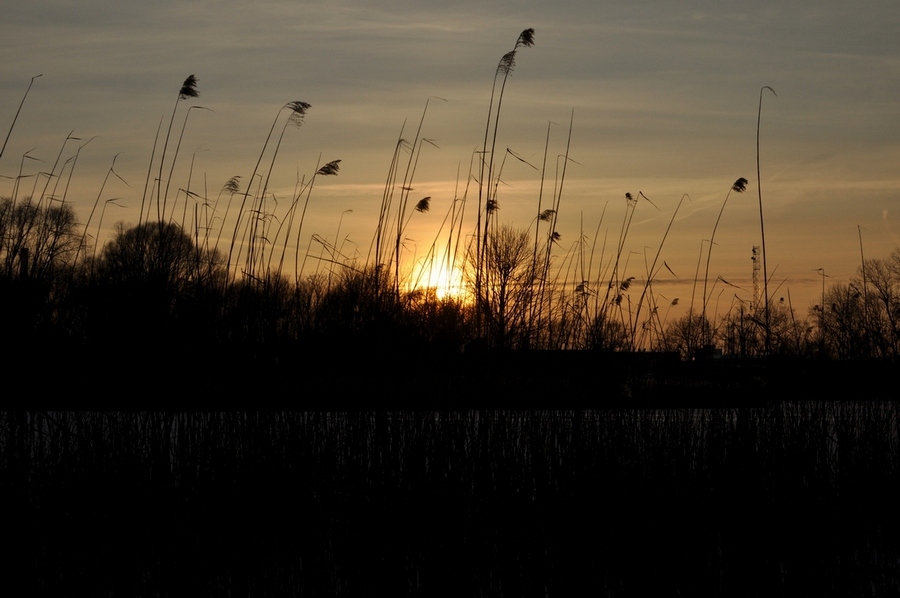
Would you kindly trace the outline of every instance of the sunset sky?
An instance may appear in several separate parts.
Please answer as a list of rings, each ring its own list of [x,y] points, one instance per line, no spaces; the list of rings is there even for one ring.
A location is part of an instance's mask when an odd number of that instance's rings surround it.
[[[789,296],[802,315],[818,300],[824,267],[828,283],[848,281],[860,264],[860,232],[866,257],[886,258],[900,243],[900,5],[895,0],[715,2],[470,1],[308,2],[41,0],[6,5],[0,28],[0,130],[5,138],[30,79],[38,73],[0,162],[0,196],[12,195],[17,175],[49,171],[62,147],[62,161],[69,159],[83,142],[67,197],[85,223],[100,193],[91,234],[106,203],[101,241],[117,221],[136,222],[157,128],[167,125],[183,79],[194,73],[200,98],[179,102],[175,132],[192,104],[209,109],[191,111],[169,192],[187,187],[192,158],[191,190],[214,198],[230,176],[250,177],[275,116],[286,102],[298,100],[312,104],[301,129],[288,129],[268,184],[278,200],[289,203],[297,177],[312,175],[318,163],[341,159],[339,176],[319,178],[312,194],[301,245],[305,249],[312,234],[334,239],[339,225],[343,245],[366,259],[394,147],[405,120],[404,138],[411,139],[430,97],[421,136],[434,141],[422,150],[411,199],[432,196],[431,210],[410,219],[404,256],[410,261],[426,252],[455,196],[462,193],[473,152],[482,142],[494,71],[523,28],[535,28],[535,46],[520,49],[504,97],[497,144],[540,168],[549,125],[551,163],[565,151],[569,122],[573,117],[570,156],[559,212],[560,260],[584,232],[591,243],[599,226],[594,269],[614,251],[625,210],[625,193],[642,193],[653,202],[639,201],[626,247],[631,257],[626,275],[643,278],[645,252],[651,262],[680,198],[687,194],[661,254],[675,276],[662,270],[659,293],[687,302],[703,239],[708,239],[725,195],[739,176],[750,180],[746,193],[730,197],[717,232],[710,273],[737,285],[721,294],[722,309],[737,295],[750,298],[751,246],[760,244],[756,149],[757,114],[762,86],[775,89],[762,97],[761,175],[771,289],[775,298]],[[536,212],[540,175],[525,163],[513,159],[504,166],[499,219],[523,227],[530,226]],[[32,176],[19,180],[19,197],[41,189],[46,181]],[[116,155],[115,176],[99,191]],[[476,195],[470,191],[467,212],[474,219]],[[78,140],[62,144],[71,130]]]

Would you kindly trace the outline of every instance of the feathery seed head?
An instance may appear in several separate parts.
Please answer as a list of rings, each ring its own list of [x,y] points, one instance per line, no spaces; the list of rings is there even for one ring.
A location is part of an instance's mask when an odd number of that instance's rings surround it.
[[[307,111],[311,106],[309,103],[298,101],[292,101],[286,105],[292,112],[289,118],[290,122],[296,126],[301,126]]]
[[[330,162],[322,166],[317,172],[318,175],[337,175],[339,170],[339,163],[342,161],[339,159]]]
[[[229,193],[234,194],[238,193],[241,190],[239,185],[241,177],[239,174],[230,178],[226,183],[223,188],[223,190]]]
[[[556,213],[555,210],[547,209],[541,212],[539,216],[539,220],[545,222],[549,222],[552,218],[552,216]]]
[[[513,69],[515,65],[515,56],[516,52],[514,49],[513,51],[507,52],[501,59],[498,65],[497,71],[501,74],[508,75]]]
[[[196,89],[198,81],[194,75],[191,75],[185,79],[179,93],[179,100],[190,98],[195,98],[199,96],[199,93]]]
[[[528,47],[533,46],[534,42],[534,28],[529,28],[522,31],[517,41],[516,46],[517,48],[521,46]]]
[[[733,191],[740,193],[744,192],[748,183],[748,179],[742,177],[737,179],[734,184],[732,188]]]
[[[491,214],[500,208],[496,199],[489,199],[486,203],[486,213]]]
[[[416,211],[421,213],[428,212],[430,208],[430,204],[431,196],[426,196],[418,201],[415,207]]]
[[[630,192],[626,192],[625,196],[627,201],[632,201],[633,199],[633,197],[631,193]]]

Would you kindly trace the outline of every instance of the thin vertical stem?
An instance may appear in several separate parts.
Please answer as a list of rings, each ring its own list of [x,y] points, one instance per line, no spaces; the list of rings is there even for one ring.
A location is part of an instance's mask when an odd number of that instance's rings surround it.
[[[765,354],[769,354],[771,341],[768,284],[765,235],[764,228],[763,207],[761,193],[760,158],[760,136],[761,110],[763,91],[767,89],[777,96],[774,90],[768,86],[763,86],[760,91],[758,114],[756,145],[756,152],[758,191],[761,235],[762,257],[763,270],[764,292],[765,326]]]
[[[16,123],[22,108],[35,79],[42,76],[42,73],[31,78],[29,85],[23,97],[17,110],[12,123],[6,137],[3,145],[0,149],[0,157],[2,157],[13,129]]]

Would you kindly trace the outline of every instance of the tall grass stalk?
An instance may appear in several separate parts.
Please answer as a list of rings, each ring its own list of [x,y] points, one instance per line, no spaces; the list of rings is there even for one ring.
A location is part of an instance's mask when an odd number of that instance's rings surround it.
[[[334,176],[338,174],[340,160],[335,160],[327,163],[316,171],[316,174],[311,178],[307,187],[303,210],[299,221],[295,247],[295,280],[298,282],[306,262],[306,256],[304,257],[303,264],[298,272],[297,265],[299,261],[299,249],[303,225],[312,190],[317,176]]]
[[[226,222],[227,216],[230,211],[231,205],[235,194],[240,193],[240,175],[235,175],[230,178],[223,186],[218,195],[212,211],[216,213],[222,193],[227,192],[229,196],[228,203],[220,219],[221,221],[214,248],[217,251]]]
[[[412,142],[410,154],[400,191],[399,204],[397,210],[396,231],[393,261],[395,266],[394,279],[396,287],[395,292],[399,295],[399,273],[402,235],[405,227],[404,219],[410,194],[413,190],[413,180],[420,156],[423,144],[427,143],[437,147],[433,140],[420,137],[430,101],[436,99],[446,102],[444,98],[434,96],[426,99],[425,106]]]
[[[771,346],[770,314],[768,285],[766,245],[764,228],[763,207],[761,189],[760,160],[760,137],[761,111],[763,92],[767,89],[777,97],[775,90],[768,86],[763,86],[760,91],[759,100],[757,129],[756,144],[756,153],[759,207],[760,219],[762,259],[764,288],[765,332],[765,351],[768,356]]]
[[[520,47],[531,47],[534,43],[534,29],[530,28],[522,31],[517,40],[513,50],[505,54],[498,64],[494,77],[485,129],[478,180],[479,184],[478,211],[476,225],[476,298],[481,296],[482,274],[484,255],[486,249],[488,226],[491,212],[487,208],[491,203],[490,188],[493,178],[493,170],[495,162],[495,150],[503,96],[508,78],[514,67],[516,53]],[[482,236],[481,218],[484,209],[484,232]],[[493,115],[493,134],[491,137],[491,121]],[[489,151],[488,146],[488,139],[491,138],[491,146]],[[500,88],[498,94],[497,89],[498,80],[500,80]],[[496,111],[494,107],[494,100],[497,95]]]
[[[376,229],[367,257],[368,264],[374,248],[374,263],[376,282],[376,288],[379,288],[377,280],[385,266],[383,262],[383,257],[386,250],[386,245],[389,235],[386,229],[393,199],[393,194],[395,190],[400,156],[403,148],[408,146],[408,142],[403,137],[406,125],[406,120],[404,120],[394,148],[383,192]]]
[[[742,193],[746,190],[747,180],[742,177],[737,179],[727,193],[719,212],[713,228],[708,247],[704,279],[702,311],[702,318],[707,318],[707,306],[708,300],[707,287],[711,257],[711,253],[714,243],[716,231],[729,198],[732,192]],[[707,343],[711,339],[706,339]]]
[[[281,115],[284,110],[290,110],[291,114],[288,119],[302,119],[311,106],[309,103],[298,101],[293,101],[285,104],[280,108],[274,120],[261,150],[256,164],[251,175],[248,180],[247,189],[242,195],[242,200],[235,223],[226,263],[226,283],[231,275],[231,267],[234,250],[242,221],[247,199],[250,195],[250,189],[257,174],[261,163],[278,121]]]
[[[451,205],[452,216],[447,238],[447,245],[445,255],[446,260],[444,269],[451,281],[457,277],[455,273],[459,273],[460,283],[464,278],[464,271],[465,267],[464,260],[459,256],[460,249],[463,245],[462,240],[462,232],[465,216],[465,212],[472,176],[473,163],[475,156],[474,152],[471,158],[465,186],[462,197],[458,196],[459,174],[457,174],[457,180],[454,192],[454,199]],[[457,209],[457,203],[462,205]]]
[[[78,260],[79,254],[84,244],[89,226],[103,193],[105,187],[111,174],[116,176],[120,180],[127,185],[126,181],[114,171],[115,162],[120,154],[116,154],[113,159],[110,167],[101,186],[87,221],[84,225],[84,231],[80,242],[73,259],[73,265],[77,264]],[[99,240],[95,239],[94,250],[96,250],[97,241]]]
[[[60,201],[60,203],[65,204],[68,195],[68,191],[81,150],[93,140],[97,136],[93,136],[82,143],[76,150],[75,154],[66,161],[61,170],[60,175],[57,179],[57,182],[51,195],[51,199]],[[63,189],[62,197],[58,197],[57,193],[59,184],[65,171],[65,166],[70,163],[71,163],[65,185]]]
[[[96,258],[97,249],[99,244],[99,240],[101,235],[101,228],[106,208],[110,203],[118,207],[125,207],[120,204],[114,203],[122,198],[112,198],[104,201],[104,203],[99,219],[98,218],[97,230],[93,245],[92,258]]]
[[[28,94],[29,93],[35,79],[40,77],[43,75],[41,74],[32,77],[15,114],[2,147],[0,147],[0,159],[2,156],[8,143],[8,141],[14,128]]]
[[[24,165],[27,159],[28,160],[43,162],[41,159],[28,155],[37,148],[32,148],[23,153],[18,173],[14,181],[12,194],[11,197],[13,207],[15,207],[17,200],[18,202],[19,188],[19,184],[22,179],[38,175],[24,175]]]
[[[559,157],[558,155],[556,172],[560,174],[554,178],[554,189],[552,201],[553,207],[549,214],[546,248],[540,281],[545,281],[548,275],[553,244],[559,241],[560,237],[556,230],[558,221],[561,199],[565,181],[568,164],[570,160],[569,156],[574,120],[574,109],[571,110],[565,152],[561,157],[563,162],[562,172],[559,173]],[[539,292],[541,307],[543,304],[543,285]],[[543,172],[541,186],[543,188]],[[546,161],[546,147],[544,156]]]
[[[191,105],[186,112],[174,153],[172,159],[168,176],[166,180],[166,186],[163,195],[164,206],[168,196],[169,188],[174,171],[175,165],[186,128],[187,123],[191,110],[196,109],[207,110],[211,111],[210,109],[202,106]],[[165,217],[165,208],[163,211],[163,217]],[[174,216],[175,206],[172,208]],[[193,155],[192,157],[192,168],[193,166]]]
[[[245,271],[251,278],[255,278],[256,270],[255,262],[264,260],[265,250],[265,244],[260,249],[258,241],[271,245],[268,263],[270,264],[278,239],[269,239],[267,232],[259,233],[259,226],[262,221],[265,230],[270,227],[273,214],[268,212],[264,208],[269,192],[269,181],[274,168],[276,158],[280,149],[288,124],[295,124],[298,128],[303,122],[303,115],[294,112],[284,123],[274,148],[269,166],[260,186],[260,191],[255,198],[250,210],[252,217],[248,224],[250,229],[248,234],[250,241],[247,253],[247,263]],[[282,220],[278,230],[281,230],[284,220]],[[296,206],[296,201],[292,201],[292,207]],[[272,199],[278,204],[273,194]]]
[[[435,260],[438,256],[436,254],[441,235],[449,219],[450,222],[451,237],[452,239],[452,230],[455,223],[453,220],[453,215],[455,211],[455,205],[458,200],[454,199],[447,211],[424,258],[415,281],[413,284],[413,289],[418,288],[421,282],[424,273],[427,268],[428,274],[428,278],[426,284],[427,289],[432,287]],[[448,278],[452,277],[452,267],[448,261],[446,267],[446,274]],[[449,243],[446,252],[448,253],[443,256],[444,260],[448,260],[450,248]],[[440,261],[437,268],[441,268]]]
[[[631,333],[632,351],[637,349],[635,344],[636,334],[636,327],[639,321],[640,314],[647,292],[652,289],[652,282],[658,272],[663,266],[656,267],[664,245],[679,210],[685,198],[689,198],[688,194],[683,194],[674,211],[660,243],[653,261],[648,271],[648,276],[642,292],[639,299],[636,312],[632,326]]]
[[[539,336],[543,325],[545,308],[548,312],[552,309],[554,293],[546,291],[549,281],[549,272],[553,245],[558,244],[561,237],[557,230],[558,215],[567,166],[569,161],[575,162],[569,156],[574,115],[573,109],[570,119],[565,153],[557,157],[553,189],[549,208],[543,209],[543,197],[546,178],[546,169],[549,145],[550,127],[553,123],[549,122],[540,172],[540,180],[537,215],[533,221],[535,234],[534,247],[532,257],[532,284],[537,286],[532,292],[527,323],[528,330],[527,337]],[[539,252],[540,222],[548,223],[545,243]]]
[[[534,235],[534,247],[532,259],[532,263],[536,266],[538,263],[538,255],[539,233],[540,222],[549,222],[552,215],[550,209],[545,213],[542,205],[545,180],[546,176],[546,168],[549,146],[551,127],[553,124],[551,120],[548,124],[542,161],[542,166],[540,172],[540,181],[538,193],[537,211],[536,211]],[[543,269],[538,276],[537,272],[535,277],[538,281],[539,287],[537,294],[538,298],[543,295],[544,283],[546,277],[546,273]],[[530,320],[534,320],[534,303],[532,306],[532,314]]]
[[[82,140],[73,136],[74,130],[72,130],[67,136],[61,146],[55,161],[49,172],[44,188],[37,200],[37,208],[41,207],[46,196],[51,180],[54,179],[58,180],[60,176],[54,174],[58,165],[66,145],[71,140]]]
[[[606,305],[610,302],[609,295],[611,290],[616,289],[617,296],[612,301],[618,305],[621,299],[622,281],[620,279],[620,263],[626,240],[637,204],[640,197],[646,197],[639,191],[637,196],[633,196],[630,192],[625,194],[626,202],[626,208],[621,227],[619,239],[613,265],[605,293],[604,304]]]
[[[148,165],[147,174],[143,191],[142,196],[141,208],[138,221],[138,227],[145,221],[149,221],[149,216],[152,203],[151,199],[148,206],[148,190],[152,196],[152,189],[150,189],[150,183],[154,160],[162,125],[164,121],[164,114],[160,119],[154,140],[154,143],[151,152],[150,161]],[[146,217],[144,214],[144,209],[146,205],[147,210]]]
[[[867,353],[871,352],[871,339],[869,333],[870,328],[869,323],[869,308],[868,285],[865,259],[864,254],[862,234],[862,229],[860,225],[857,225],[861,264],[860,269],[862,280],[863,306],[863,313],[864,329],[866,333],[865,339],[866,345],[865,349]]]
[[[306,186],[306,180],[305,175],[301,177],[298,168],[292,199],[291,205],[288,209],[287,213],[280,222],[279,226],[272,244],[267,270],[271,271],[271,261],[277,241],[283,227],[287,224],[287,231],[285,235],[282,250],[278,267],[276,273],[281,274],[289,240],[291,236],[290,232],[292,228],[298,202]],[[321,158],[320,154],[315,168],[318,170]]]
[[[326,285],[326,288],[330,288],[332,278],[334,270],[333,266],[337,261],[338,257],[344,257],[342,253],[343,243],[339,245],[340,239],[340,232],[343,220],[345,215],[354,211],[351,209],[347,209],[341,213],[335,235],[335,240],[332,252],[331,251],[332,259],[332,263],[329,269],[329,274]]]
[[[699,269],[702,263],[703,251],[703,247],[704,243],[710,243],[709,239],[701,239],[700,247],[698,255],[698,259],[693,280],[691,298],[688,312],[693,315],[696,291],[699,280]]]
[[[184,81],[179,91],[171,116],[160,159],[157,190],[157,218],[162,228],[164,218],[166,197],[162,196],[162,206],[160,200],[162,184],[162,177],[168,143],[175,116],[179,102],[186,99],[200,96],[196,89],[197,85],[197,80],[194,75],[190,75]],[[166,189],[168,190],[168,181]]]
[[[291,116],[285,121],[274,149],[269,167],[262,185],[262,189],[258,199],[259,207],[250,210],[258,215],[251,221],[252,229],[250,234],[251,244],[247,254],[248,272],[253,277],[254,271],[252,264],[256,261],[256,248],[257,228],[260,221],[260,215],[264,213],[262,206],[268,192],[270,178],[274,169],[275,161],[281,146],[287,126],[291,124],[299,128],[303,123],[304,116],[310,105],[302,103],[295,105]],[[271,243],[271,249],[269,262],[271,262],[271,255],[274,251],[276,241],[274,238]],[[263,249],[257,259],[262,259]]]

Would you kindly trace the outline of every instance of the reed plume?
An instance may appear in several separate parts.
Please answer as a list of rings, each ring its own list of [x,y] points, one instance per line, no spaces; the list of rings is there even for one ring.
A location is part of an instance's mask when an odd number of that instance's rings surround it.
[[[162,223],[165,211],[165,203],[167,198],[163,195],[161,201],[162,173],[169,139],[174,121],[176,111],[179,102],[186,99],[199,97],[199,93],[197,90],[198,79],[192,74],[185,79],[179,91],[175,105],[171,115],[170,122],[165,139],[159,164],[159,169],[157,185],[157,216],[160,223]],[[159,204],[162,200],[162,206]]]
[[[729,198],[732,192],[739,193],[743,193],[746,189],[748,182],[747,178],[742,178],[737,179],[728,192],[719,212],[712,231],[707,252],[707,258],[704,279],[702,311],[702,316],[705,320],[708,302],[707,288],[711,256],[711,252],[714,242],[716,231]]]
[[[295,281],[299,281],[299,278],[305,266],[305,258],[302,266],[298,271],[297,266],[299,259],[299,251],[302,229],[312,190],[314,184],[317,176],[336,176],[340,169],[339,165],[342,160],[338,159],[329,162],[317,169],[316,175],[312,177],[305,189],[306,195],[303,210],[301,214],[300,220],[296,237],[295,256]],[[291,207],[292,215],[299,199],[303,192],[302,190],[295,199]],[[286,249],[287,240],[290,236],[290,225],[286,234],[284,249]],[[279,272],[283,265],[284,255],[283,250],[279,266]]]
[[[476,224],[476,296],[480,296],[481,291],[484,254],[486,250],[490,216],[492,212],[487,210],[491,198],[491,185],[493,181],[493,174],[498,127],[502,103],[506,82],[515,65],[515,57],[519,48],[534,46],[534,28],[528,28],[521,32],[513,49],[505,54],[498,63],[493,82],[482,148],[482,156],[478,179],[479,185],[478,210]],[[481,221],[483,208],[485,210],[483,230]],[[493,135],[491,135],[491,123],[493,115]],[[494,100],[497,95],[496,111],[494,109]],[[499,93],[496,87],[501,77]],[[490,151],[487,142],[491,138]]]
[[[263,157],[282,112],[286,109],[292,111],[288,121],[296,125],[298,121],[301,121],[306,114],[311,105],[308,103],[300,101],[293,101],[287,103],[280,108],[274,120],[264,143],[256,164],[248,181],[248,190],[242,194],[243,198],[234,227],[233,233],[226,262],[226,281],[230,275],[230,271],[234,249],[240,229],[240,225],[246,204],[247,199],[250,194],[249,188],[256,176]]]

